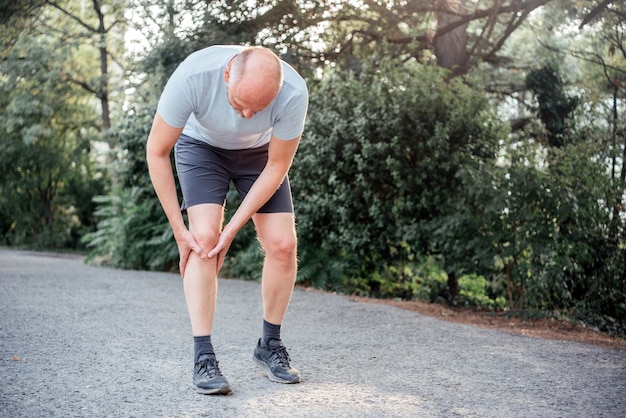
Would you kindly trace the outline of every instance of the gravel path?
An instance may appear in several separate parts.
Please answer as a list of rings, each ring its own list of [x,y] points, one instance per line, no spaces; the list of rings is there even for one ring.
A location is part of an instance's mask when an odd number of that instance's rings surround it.
[[[538,339],[446,322],[389,306],[355,302],[341,295],[296,290],[283,328],[283,338],[304,381],[297,385],[272,384],[250,358],[261,328],[260,284],[235,280],[221,280],[213,339],[222,370],[230,381],[234,392],[231,396],[202,396],[190,388],[192,343],[180,278],[174,274],[123,271],[87,266],[79,259],[0,249],[0,417],[102,417],[266,417],[626,417],[626,352],[581,344]]]

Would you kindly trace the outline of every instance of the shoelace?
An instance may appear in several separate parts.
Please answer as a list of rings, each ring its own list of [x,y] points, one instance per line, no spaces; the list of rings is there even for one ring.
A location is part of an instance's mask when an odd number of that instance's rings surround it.
[[[212,358],[207,358],[197,363],[197,367],[199,368],[198,373],[201,374],[206,374],[210,379],[217,376],[221,376],[221,372],[219,368],[219,362]]]
[[[270,360],[274,363],[278,363],[282,367],[286,368],[290,368],[290,358],[284,346],[280,346],[276,347],[268,347],[271,353],[270,356]]]

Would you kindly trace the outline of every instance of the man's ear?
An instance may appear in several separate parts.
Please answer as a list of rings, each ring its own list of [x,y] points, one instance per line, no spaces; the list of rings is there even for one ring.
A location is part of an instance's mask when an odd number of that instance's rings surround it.
[[[238,55],[236,55],[232,58],[231,58],[227,65],[227,66],[224,73],[224,80],[227,84],[229,82],[230,76],[230,70],[232,63],[234,60]]]

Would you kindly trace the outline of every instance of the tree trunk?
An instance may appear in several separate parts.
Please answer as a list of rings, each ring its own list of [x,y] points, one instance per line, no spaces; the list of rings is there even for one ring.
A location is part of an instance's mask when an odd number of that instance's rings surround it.
[[[102,130],[106,133],[111,127],[108,94],[108,57],[109,55],[107,49],[107,31],[105,27],[104,16],[100,8],[99,0],[93,0],[94,10],[98,17],[99,24],[97,30],[100,42],[99,48],[100,56],[100,62],[101,76],[98,96],[101,102],[102,114]]]
[[[467,32],[468,22],[452,30],[439,33],[453,23],[461,20],[460,14],[465,13],[467,9],[465,4],[466,0],[439,0],[436,2],[437,32],[434,39],[434,47],[438,65],[445,68],[456,71],[463,70],[468,64],[469,57],[466,49],[468,38]]]
[[[618,192],[614,197],[613,206],[613,212],[609,232],[609,239],[612,244],[617,246],[619,241],[618,232],[618,227],[621,221],[620,216],[620,212],[623,202],[623,193],[625,188],[626,170],[626,161],[623,160],[626,156],[626,143],[623,146],[621,173],[620,171],[619,183],[616,178],[617,176],[616,170],[617,166],[617,156],[613,155],[611,174],[611,180],[620,186],[617,188]],[[613,103],[612,124],[613,126],[611,134],[612,138],[612,142],[614,149],[618,149],[618,93],[617,85],[613,87]]]
[[[458,295],[458,279],[455,272],[449,272],[448,275],[448,290],[451,304],[456,304],[456,300]]]

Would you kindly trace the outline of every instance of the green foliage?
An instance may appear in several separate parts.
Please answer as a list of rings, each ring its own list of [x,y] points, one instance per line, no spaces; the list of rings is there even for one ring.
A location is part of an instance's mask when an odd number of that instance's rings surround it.
[[[459,278],[459,292],[462,303],[466,306],[481,308],[498,309],[496,310],[504,309],[507,305],[506,297],[500,296],[493,296],[493,292],[490,292],[491,284],[485,277],[474,274],[466,275]]]
[[[545,157],[540,146],[532,141],[513,145],[508,151],[510,164],[501,166],[487,165],[466,168],[458,173],[464,184],[455,211],[445,218],[434,234],[434,240],[440,244],[449,266],[455,266],[459,271],[479,272],[491,278],[491,286],[502,286],[506,291],[509,307],[516,310],[525,309],[548,311],[557,310],[578,314],[591,311],[612,317],[624,318],[624,282],[620,279],[621,269],[617,264],[621,251],[612,246],[607,234],[611,218],[604,199],[611,187],[604,163],[596,159],[596,148],[585,144],[569,145],[551,152],[550,165],[544,165]]]
[[[13,0],[0,0],[0,27],[5,31],[10,31],[16,27],[16,26],[21,29],[28,17],[35,11],[43,6],[47,2],[44,0],[23,0],[18,2]]]
[[[328,14],[324,1],[309,1],[305,3],[299,1],[287,0],[278,2],[267,0],[251,2],[242,0],[212,2],[209,9],[203,1],[189,1],[182,3],[170,3],[159,9],[151,5],[135,10],[141,17],[161,23],[159,30],[151,35],[154,46],[146,55],[139,66],[146,73],[152,75],[150,81],[159,92],[175,68],[192,52],[213,45],[227,44],[262,45],[271,48],[303,74],[310,75],[315,71],[315,62],[311,62],[312,49],[321,45],[319,30],[315,25]],[[137,28],[145,33],[145,26],[142,21]]]
[[[254,237],[249,237],[254,233],[254,229],[250,223],[240,233],[236,239],[238,242],[235,247],[230,249],[227,255],[227,259],[220,274],[221,277],[232,277],[247,280],[261,281],[263,261],[263,253],[259,243]],[[243,245],[247,245],[243,248],[237,248]]]
[[[89,247],[89,261],[118,268],[177,271],[179,258],[177,246],[173,238],[173,234],[152,187],[147,169],[145,145],[154,115],[156,104],[144,104],[138,103],[130,106],[124,118],[115,132],[115,142],[120,144],[121,152],[116,157],[117,164],[116,169],[119,186],[108,195],[98,197],[94,199],[98,209],[95,214],[98,219],[97,231],[87,235],[82,241]]]
[[[262,271],[263,254],[260,244],[257,239],[255,230],[252,221],[249,221],[238,233],[232,243],[221,272],[221,276],[227,276],[253,280],[260,280]],[[228,222],[241,202],[241,197],[232,184],[227,195],[225,213],[225,222]]]
[[[22,38],[5,55],[0,67],[0,126],[1,137],[0,168],[3,174],[0,178],[0,239],[4,244],[39,249],[74,249],[79,246],[80,237],[94,226],[91,197],[104,191],[105,178],[90,156],[91,143],[100,137],[92,127],[93,119],[88,102],[73,86],[57,82],[64,57],[62,53],[53,49],[46,38],[42,37],[36,45]]]
[[[342,269],[332,269],[348,277],[373,277],[370,287],[379,281],[377,277],[392,278],[403,275],[404,267],[417,254],[427,254],[430,239],[428,223],[447,212],[460,184],[456,174],[467,162],[492,158],[498,134],[498,123],[486,111],[484,97],[458,81],[445,82],[445,73],[434,67],[414,67],[387,62],[377,66],[365,67],[361,74],[337,73],[313,88],[307,127],[291,174],[301,247],[305,254],[317,253],[322,260],[341,260]],[[327,287],[351,287],[338,276],[324,281]],[[301,265],[313,277],[306,259],[302,258]]]
[[[115,169],[120,187],[124,189],[138,188],[148,192],[153,191],[152,186],[149,176],[146,158],[146,144],[156,109],[156,102],[147,104],[131,104],[123,119],[119,122],[118,127],[114,133],[114,141],[119,144],[120,148],[119,154],[116,157],[117,165]]]
[[[83,240],[91,250],[89,259],[98,264],[130,269],[140,268],[175,271],[178,266],[178,251],[170,228],[155,197],[138,188],[130,188],[113,195],[96,197],[95,200],[99,205],[95,214],[99,219],[97,231],[86,235]]]
[[[346,276],[338,288],[341,291],[367,297],[384,298],[397,298],[405,300],[420,300],[430,302],[439,301],[447,286],[446,274],[438,267],[433,258],[429,258],[420,264],[412,262],[407,264],[387,266],[379,272],[370,273],[364,272],[362,276]]]
[[[339,255],[332,256],[322,251],[316,249],[310,246],[300,245],[299,252],[299,267],[297,279],[299,283],[311,286],[320,289],[325,289],[330,290],[337,289],[337,278],[344,277],[346,271],[350,271],[349,260]]]
[[[433,302],[441,302],[447,297],[448,279],[447,275],[434,257],[430,256],[418,266],[417,273],[420,278],[420,288],[416,298],[424,301]]]
[[[554,147],[563,145],[564,139],[567,135],[568,123],[569,116],[574,110],[578,104],[578,99],[569,97],[565,94],[564,87],[564,82],[561,76],[559,67],[554,63],[550,63],[529,72],[526,79],[526,86],[536,97],[538,104],[536,110],[548,133],[547,137],[549,145]]]
[[[362,277],[345,277],[340,290],[361,296],[381,298],[396,298],[404,300],[418,300],[431,303],[447,303],[448,295],[448,277],[444,270],[440,267],[434,257],[428,257],[420,263],[411,263],[400,268],[393,266],[388,267],[382,272]],[[474,274],[460,276],[459,283],[459,297],[457,301],[457,305],[482,309],[492,309],[497,310],[505,308],[507,303],[506,299],[493,289],[491,284],[485,277]]]

